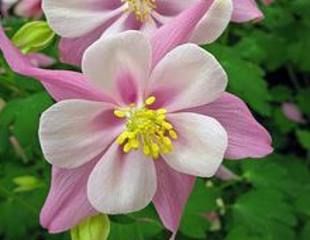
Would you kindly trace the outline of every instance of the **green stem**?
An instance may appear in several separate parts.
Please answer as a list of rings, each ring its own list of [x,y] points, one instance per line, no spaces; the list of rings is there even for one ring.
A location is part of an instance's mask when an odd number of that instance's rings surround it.
[[[290,80],[294,86],[297,90],[301,89],[301,87],[298,81],[298,79],[291,65],[289,64],[287,65],[286,66],[286,67]]]

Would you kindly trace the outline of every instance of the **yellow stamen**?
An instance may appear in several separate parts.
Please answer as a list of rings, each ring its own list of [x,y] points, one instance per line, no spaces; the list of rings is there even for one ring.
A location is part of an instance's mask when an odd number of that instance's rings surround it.
[[[121,0],[121,2],[125,3],[127,6],[126,12],[127,11],[135,14],[137,20],[143,22],[147,21],[151,13],[156,7],[156,0]]]
[[[155,103],[156,99],[154,96],[152,96],[150,97],[145,100],[145,104],[150,106],[151,105]]]
[[[126,117],[126,112],[125,112],[121,110],[115,110],[114,113],[114,115],[118,117],[118,118],[122,118]]]
[[[117,137],[116,141],[118,144],[123,146],[123,151],[126,153],[141,148],[144,154],[153,158],[156,159],[162,154],[167,154],[173,150],[173,145],[172,140],[177,140],[178,136],[172,124],[166,120],[166,116],[167,110],[162,108],[157,110],[149,109],[148,107],[156,102],[156,98],[153,95],[144,101],[144,105],[139,108],[132,104],[125,108],[115,109],[114,114],[117,118],[126,118],[127,120],[126,129]]]

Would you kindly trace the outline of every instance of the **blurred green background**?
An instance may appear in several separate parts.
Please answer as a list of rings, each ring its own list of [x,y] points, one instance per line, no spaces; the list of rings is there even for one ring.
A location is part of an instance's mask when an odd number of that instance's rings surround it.
[[[267,158],[258,160],[226,161],[225,165],[240,177],[234,180],[224,181],[217,179],[199,179],[185,211],[180,230],[177,239],[182,240],[206,239],[211,240],[310,240],[310,130],[309,126],[310,104],[310,0],[276,0],[271,6],[261,6],[266,18],[262,22],[245,24],[232,24],[217,43],[204,47],[219,59],[228,73],[230,81],[228,90],[242,98],[247,102],[258,120],[270,131],[273,137],[275,152]],[[43,158],[39,145],[37,136],[38,120],[41,113],[52,104],[52,100],[37,81],[14,74],[1,56],[0,61],[0,239],[7,240],[71,239],[69,234],[51,235],[39,226],[38,222],[40,209],[48,192],[50,173],[50,167]],[[168,239],[169,234],[162,226],[152,206],[138,213],[111,217],[111,233],[109,239],[113,240]],[[29,20],[12,16],[4,18],[2,22],[7,32],[11,36],[24,24]],[[44,52],[57,59],[57,39]],[[292,118],[289,111],[284,111],[288,105],[301,114],[297,119]],[[70,68],[57,62],[53,68]]]

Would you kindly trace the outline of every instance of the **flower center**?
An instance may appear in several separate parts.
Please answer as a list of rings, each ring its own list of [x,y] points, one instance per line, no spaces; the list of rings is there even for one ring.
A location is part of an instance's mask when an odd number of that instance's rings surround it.
[[[126,3],[127,7],[126,11],[130,12],[135,14],[137,20],[143,22],[144,22],[149,19],[148,18],[151,13],[156,7],[156,0],[122,0],[120,1]]]
[[[146,156],[150,156],[154,159],[158,158],[160,154],[167,154],[173,150],[172,140],[176,140],[178,136],[172,124],[166,120],[166,116],[167,110],[162,108],[155,110],[147,108],[156,102],[156,98],[152,96],[146,99],[142,107],[137,108],[135,104],[131,104],[129,107],[123,108],[119,108],[114,111],[114,115],[119,118],[126,118],[127,120],[126,129],[117,138],[117,143],[123,146],[123,151],[126,153],[141,148]]]

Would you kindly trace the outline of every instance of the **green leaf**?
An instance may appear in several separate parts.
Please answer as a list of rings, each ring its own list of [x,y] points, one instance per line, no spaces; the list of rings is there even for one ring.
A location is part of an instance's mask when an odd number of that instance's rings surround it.
[[[233,221],[235,226],[242,225],[248,228],[250,232],[261,234],[270,232],[273,237],[280,234],[283,229],[286,229],[287,235],[291,235],[292,229],[297,223],[290,204],[286,202],[283,195],[279,192],[270,189],[264,189],[262,190],[253,190],[239,197],[235,204],[233,206]]]
[[[304,240],[309,240],[310,232],[310,221],[307,221],[304,227],[303,228],[301,233],[301,237],[297,239]]]
[[[182,220],[180,230],[183,234],[189,237],[197,238],[201,239],[206,237],[206,233],[210,227],[210,223],[207,218],[206,215],[211,212],[215,211],[217,208],[217,204],[216,202],[219,197],[219,191],[214,187],[208,187],[207,189],[205,182],[201,179],[197,179],[194,189],[192,193],[185,209]]]
[[[235,94],[239,96],[251,106],[255,110],[261,114],[265,116],[270,116],[271,112],[271,108],[270,104],[271,96],[268,90],[267,85],[264,79],[264,73],[260,67],[250,62],[245,60],[241,57],[239,52],[231,48],[217,44],[215,44],[206,47],[210,52],[214,54],[216,58],[218,58],[221,64],[222,64],[228,75],[229,81],[229,90]]]
[[[296,96],[298,105],[303,112],[309,115],[310,115],[310,110],[309,106],[310,98],[310,88],[307,88],[299,90],[297,97]]]
[[[306,130],[297,130],[296,133],[298,139],[300,143],[305,149],[310,150],[310,131]]]

